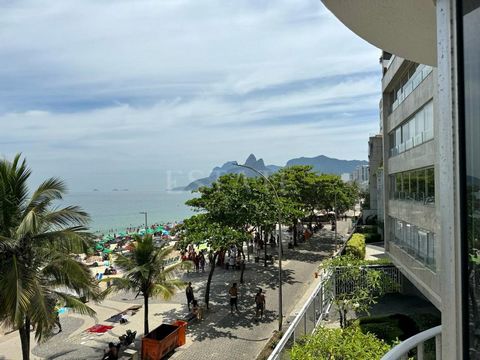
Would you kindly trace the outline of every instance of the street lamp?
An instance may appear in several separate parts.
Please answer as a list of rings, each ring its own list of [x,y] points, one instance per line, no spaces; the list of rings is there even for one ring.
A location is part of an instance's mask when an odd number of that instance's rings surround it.
[[[147,221],[147,212],[145,211],[143,212],[138,213],[140,214],[144,214],[145,218],[145,232],[146,232],[148,228]]]
[[[278,243],[278,260],[279,270],[278,274],[279,278],[279,307],[278,311],[279,313],[278,326],[278,330],[281,331],[282,329],[283,316],[282,291],[282,249],[281,245],[282,243],[281,218],[280,199],[276,189],[272,182],[265,175],[259,171],[251,167],[246,165],[241,165],[237,163],[233,165],[249,169],[263,177],[271,187],[273,189],[275,197],[277,201],[278,223],[279,240]],[[266,241],[265,244],[266,247]]]

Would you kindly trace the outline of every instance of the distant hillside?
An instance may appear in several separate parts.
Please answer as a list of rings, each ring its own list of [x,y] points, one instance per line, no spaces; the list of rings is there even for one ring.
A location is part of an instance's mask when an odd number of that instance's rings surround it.
[[[287,167],[297,165],[308,165],[312,166],[315,171],[319,173],[324,173],[340,175],[344,173],[351,173],[357,166],[362,165],[368,165],[368,161],[356,160],[343,160],[332,158],[322,155],[312,158],[304,157],[293,159],[288,161],[286,165]]]
[[[249,177],[254,177],[258,175],[255,172],[251,170],[236,166],[237,161],[230,161],[225,163],[220,167],[216,167],[213,169],[208,177],[199,179],[191,183],[183,188],[177,188],[174,190],[183,190],[190,191],[195,190],[202,186],[208,186],[220,177],[220,176],[231,173],[236,174],[243,174]],[[246,160],[244,164],[253,168],[257,170],[266,175],[269,175],[277,171],[282,167],[273,165],[265,165],[263,159],[259,159],[257,160],[254,154],[250,154]]]
[[[358,165],[368,165],[368,161],[352,160],[341,160],[327,157],[323,155],[311,158],[303,157],[290,160],[287,162],[286,167],[297,165],[309,165],[313,167],[314,171],[321,173],[326,173],[340,175],[344,173],[351,173]],[[258,175],[250,170],[236,166],[236,161],[230,161],[225,163],[220,167],[215,167],[207,177],[196,180],[184,187],[175,188],[174,190],[192,191],[197,189],[202,186],[207,186],[211,184],[221,176],[230,173],[238,174],[241,173],[249,177],[254,177]],[[282,168],[281,166],[271,165],[265,165],[263,159],[257,159],[254,154],[250,154],[244,164],[253,168],[261,172],[266,175],[272,174]]]

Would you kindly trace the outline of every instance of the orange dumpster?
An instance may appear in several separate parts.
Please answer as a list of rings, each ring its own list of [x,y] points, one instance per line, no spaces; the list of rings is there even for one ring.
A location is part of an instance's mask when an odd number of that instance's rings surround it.
[[[150,332],[142,338],[142,360],[158,360],[162,359],[177,347],[185,344],[187,322],[178,320],[171,324],[162,324]]]
[[[178,320],[176,321],[171,324],[178,327],[178,331],[177,344],[178,347],[184,345],[186,342],[186,327],[187,329],[188,322],[180,320]]]

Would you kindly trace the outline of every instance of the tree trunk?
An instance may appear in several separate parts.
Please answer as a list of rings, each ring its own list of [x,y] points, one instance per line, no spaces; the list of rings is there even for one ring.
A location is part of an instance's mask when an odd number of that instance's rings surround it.
[[[210,290],[211,282],[215,268],[216,261],[218,256],[218,252],[217,251],[214,255],[212,264],[211,265],[209,273],[205,290],[205,304],[207,309],[209,309],[209,302]]]
[[[144,336],[146,336],[149,332],[149,322],[148,318],[149,314],[148,303],[148,294],[144,294]]]
[[[242,249],[241,253],[243,261],[242,260],[241,266],[240,281],[239,279],[240,284],[243,284],[244,282],[244,271],[246,266],[245,263],[245,255],[243,249]],[[247,248],[247,255],[248,253],[248,246]]]
[[[268,236],[267,229],[265,228],[263,233],[264,239],[264,267],[267,267],[267,249],[268,243],[267,245],[268,240]]]
[[[293,244],[294,246],[298,246],[297,239],[297,222],[296,220],[293,226],[293,230],[292,232],[293,238]]]
[[[21,341],[22,353],[23,360],[29,360],[30,358],[30,321],[29,317],[25,317],[24,323],[19,329],[19,333]]]

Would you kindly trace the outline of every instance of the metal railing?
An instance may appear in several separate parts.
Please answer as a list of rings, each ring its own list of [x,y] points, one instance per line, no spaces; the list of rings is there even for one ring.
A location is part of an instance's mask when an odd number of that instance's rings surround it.
[[[300,337],[311,334],[329,314],[333,298],[333,284],[330,283],[333,281],[332,270],[320,273],[320,281],[301,309],[295,317],[281,338],[268,358],[268,360],[276,360],[289,359],[289,351]],[[348,237],[339,236],[341,245],[339,249],[335,252],[334,256],[337,256],[343,252],[347,242],[356,230],[356,225],[355,223]]]
[[[387,354],[383,356],[381,360],[407,360],[409,357],[409,352],[410,352],[416,349],[416,356],[412,355],[418,360],[423,360],[425,355],[425,343],[429,340],[435,338],[435,359],[441,359],[441,338],[442,326],[440,325],[435,327],[434,327],[415,335],[402,342],[390,350]]]
[[[301,337],[312,333],[329,312],[332,302],[331,286],[329,283],[332,279],[332,272],[325,272],[320,274],[320,282],[289,326],[276,346],[268,358],[268,360],[272,360],[289,359],[288,351],[292,348],[297,339]]]

